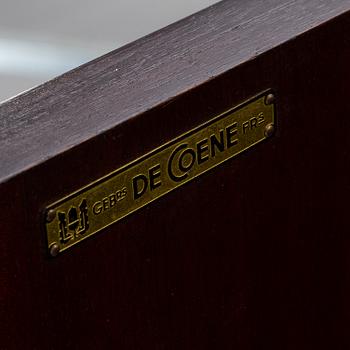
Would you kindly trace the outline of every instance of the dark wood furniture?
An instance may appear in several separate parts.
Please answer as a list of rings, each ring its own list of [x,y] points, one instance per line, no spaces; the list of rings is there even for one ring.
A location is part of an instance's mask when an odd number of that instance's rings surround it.
[[[2,104],[0,110],[0,349],[309,349],[348,349],[350,345],[350,251],[349,220],[350,170],[350,2],[346,0],[248,0],[222,2],[96,60]],[[47,205],[103,176],[220,113],[270,87],[276,92],[278,125],[276,135],[261,146],[249,150],[145,207],[55,258],[48,257],[44,227],[44,212]]]

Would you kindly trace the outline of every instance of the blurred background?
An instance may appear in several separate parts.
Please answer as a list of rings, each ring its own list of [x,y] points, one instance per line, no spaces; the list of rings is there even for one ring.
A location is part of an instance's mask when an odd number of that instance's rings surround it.
[[[0,0],[0,102],[53,78],[69,70],[165,26],[213,4],[219,0],[114,0],[28,0]]]

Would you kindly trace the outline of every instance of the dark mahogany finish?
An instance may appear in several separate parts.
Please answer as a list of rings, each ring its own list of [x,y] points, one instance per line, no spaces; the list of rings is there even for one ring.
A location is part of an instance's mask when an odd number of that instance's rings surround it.
[[[350,345],[350,245],[349,218],[350,172],[350,2],[344,0],[276,1],[247,0],[223,2],[101,58],[0,106],[0,179],[0,349],[209,349],[272,350],[349,349]],[[54,259],[47,257],[43,218],[44,207],[220,113],[268,88],[273,88],[277,95],[278,130],[274,137],[181,187]]]

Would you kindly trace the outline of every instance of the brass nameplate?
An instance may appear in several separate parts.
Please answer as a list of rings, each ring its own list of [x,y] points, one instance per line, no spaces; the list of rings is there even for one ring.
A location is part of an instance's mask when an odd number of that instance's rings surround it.
[[[48,216],[46,224],[47,240],[49,252],[54,255],[71,247],[86,238],[98,232],[176,188],[184,184],[263,140],[272,134],[274,123],[274,105],[272,95],[266,92],[222,114],[191,130],[89,185],[51,205],[47,209]]]

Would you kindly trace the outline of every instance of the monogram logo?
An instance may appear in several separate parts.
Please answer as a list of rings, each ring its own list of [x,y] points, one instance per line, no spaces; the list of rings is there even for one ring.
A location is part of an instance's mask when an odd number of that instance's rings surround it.
[[[68,213],[62,212],[58,212],[59,230],[60,237],[60,241],[63,245],[70,241],[79,238],[86,233],[89,227],[87,202],[86,199],[83,199],[78,208],[73,206],[69,209]]]

